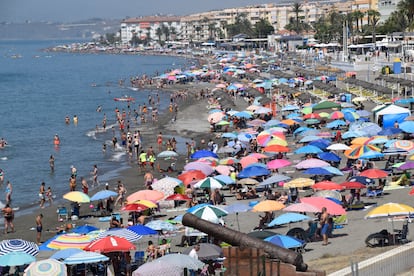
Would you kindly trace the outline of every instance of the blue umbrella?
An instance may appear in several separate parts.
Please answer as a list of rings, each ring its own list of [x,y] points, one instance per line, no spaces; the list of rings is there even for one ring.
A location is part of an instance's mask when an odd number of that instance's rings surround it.
[[[337,128],[337,127],[346,125],[346,122],[342,120],[335,120],[331,122],[326,125],[327,128]]]
[[[300,143],[304,143],[313,141],[320,140],[321,138],[321,137],[314,135],[309,135],[311,136],[306,135],[306,136],[302,138],[299,142]]]
[[[317,167],[315,168],[311,168],[307,169],[301,173],[307,174],[314,175],[330,175],[334,174],[330,172],[323,167]]]
[[[323,167],[323,169],[327,170],[327,171],[332,173],[333,174],[341,176],[345,175],[343,173],[343,172],[336,168],[331,166],[325,166],[327,167]]]
[[[266,241],[284,248],[296,248],[301,247],[303,246],[305,242],[301,240],[294,237],[282,235],[276,235],[263,239]]]
[[[240,111],[242,112],[238,112],[233,115],[234,116],[240,118],[244,118],[248,119],[252,117],[253,116],[249,113],[245,111]]]
[[[268,225],[268,227],[272,227],[277,225],[281,225],[291,223],[298,222],[306,220],[311,220],[312,218],[308,216],[299,213],[289,212],[281,215],[272,220]]]
[[[195,152],[189,157],[192,159],[197,159],[205,157],[210,157],[219,158],[218,155],[211,151],[205,150],[199,150]]]
[[[371,150],[369,151],[368,151],[362,154],[359,158],[362,159],[368,159],[379,158],[384,157],[384,154],[383,153],[372,150]]]
[[[309,145],[308,145],[300,148],[295,151],[295,154],[315,154],[323,152],[321,149],[315,146]]]
[[[312,129],[313,128],[309,129],[303,131],[299,133],[299,136],[317,136],[318,133],[320,133],[320,130]]]
[[[18,266],[22,265],[29,264],[36,261],[36,258],[28,253],[16,251],[17,252],[10,252],[4,255],[0,256],[0,266]]]
[[[191,213],[196,210],[202,207],[212,205],[209,203],[200,203],[202,204],[198,204],[190,208],[188,208],[186,212]]]
[[[403,131],[409,133],[414,133],[414,121],[405,121],[400,124],[399,123],[399,128]]]
[[[94,201],[106,199],[112,196],[118,196],[118,193],[115,192],[110,190],[102,190],[93,195],[90,199],[92,201]]]
[[[81,252],[83,252],[83,250],[78,248],[68,248],[60,250],[53,254],[50,258],[58,260],[66,259],[67,258],[74,254]]]
[[[257,185],[258,186],[265,186],[270,185],[284,181],[287,181],[291,179],[291,177],[284,175],[280,174],[277,174],[273,175]]]
[[[316,140],[309,143],[309,145],[312,145],[317,147],[323,150],[327,150],[326,149],[331,143],[331,142],[325,139],[318,139],[320,140]]]
[[[86,234],[92,231],[99,230],[99,228],[93,226],[87,225],[81,225],[83,226],[78,226],[73,229],[72,232],[80,234]]]
[[[226,132],[227,133],[223,133],[221,136],[221,137],[226,138],[234,139],[237,138],[237,134],[236,133]]]
[[[272,172],[266,168],[265,168],[258,166],[252,166],[244,169],[238,174],[238,178],[247,178],[252,177],[269,175]]]
[[[240,133],[237,137],[237,138],[239,141],[248,143],[251,139],[255,137],[254,135],[247,133]]]
[[[292,113],[286,116],[287,119],[291,119],[301,117],[301,114],[296,113]]]
[[[229,213],[229,214],[233,214],[250,211],[253,208],[248,205],[244,203],[235,203],[224,207],[223,209]]]
[[[325,161],[335,162],[339,162],[341,161],[341,157],[332,152],[322,152],[317,154],[318,158],[319,158]]]
[[[135,242],[141,239],[143,235],[139,235],[135,232],[125,228],[109,228],[109,229],[103,232],[99,233],[97,238],[103,238],[107,236],[116,236],[121,237],[131,242]]]
[[[133,232],[134,232],[139,235],[152,235],[157,234],[157,231],[153,230],[153,229],[148,227],[144,225],[136,224],[138,225],[134,225],[127,227],[127,229]]]
[[[371,112],[370,112],[366,110],[357,110],[356,113],[361,117],[367,117],[371,115]]]
[[[355,130],[357,131],[348,131],[342,134],[342,138],[345,139],[359,137],[367,136],[367,133],[363,132],[365,131],[361,131]]]
[[[343,202],[335,198],[331,197],[325,197],[328,199],[334,202],[339,205],[342,205],[343,203]]]
[[[268,121],[264,124],[262,125],[267,128],[270,127],[278,125],[280,122],[279,120],[273,119]]]
[[[260,167],[267,168],[267,165],[263,163],[257,162],[256,163],[252,163],[246,166],[245,168],[252,167],[250,166],[255,166]]]
[[[297,134],[308,130],[315,130],[312,128],[302,126],[298,128],[293,132],[293,134]]]
[[[281,109],[283,110],[281,111],[291,111],[297,110],[301,109],[297,106],[291,105],[287,105]],[[282,79],[279,79],[280,82]]]
[[[230,176],[224,175],[219,175],[212,177],[226,184],[227,185],[235,184],[235,182]]]
[[[348,181],[351,182],[358,182],[365,185],[371,185],[375,184],[375,180],[371,179],[367,177],[361,176],[355,176],[351,177]]]

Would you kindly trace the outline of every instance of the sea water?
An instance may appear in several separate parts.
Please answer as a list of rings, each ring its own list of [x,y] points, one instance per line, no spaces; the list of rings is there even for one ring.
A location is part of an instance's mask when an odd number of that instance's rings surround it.
[[[4,185],[0,187],[0,201],[5,202],[5,185],[8,180],[13,185],[12,206],[21,208],[38,205],[39,200],[38,193],[41,182],[46,182],[46,188],[50,186],[57,199],[61,199],[63,194],[69,191],[69,179],[72,165],[78,169],[78,183],[81,176],[86,177],[91,184],[91,172],[95,163],[98,167],[100,183],[108,182],[117,177],[120,171],[128,166],[127,158],[123,150],[113,150],[109,145],[103,153],[103,143],[109,144],[113,135],[111,126],[116,126],[114,108],[127,109],[127,103],[113,101],[117,97],[130,96],[136,99],[135,103],[130,105],[132,110],[140,104],[147,103],[149,95],[159,94],[161,99],[160,110],[167,109],[170,98],[165,92],[143,90],[135,91],[128,88],[130,77],[145,74],[152,76],[173,68],[181,68],[188,65],[188,61],[176,57],[128,55],[60,53],[40,51],[42,49],[71,42],[53,41],[2,41],[0,45],[0,134],[7,142],[7,146],[0,150],[0,167],[5,173]],[[96,125],[101,129],[104,113],[107,118],[107,131],[96,131]],[[51,173],[49,161],[50,154],[55,157],[55,172]],[[53,138],[56,133],[61,141],[59,147],[54,147]],[[70,116],[71,124],[65,124],[65,116]],[[73,124],[74,114],[78,117],[78,125]],[[117,82],[122,79],[126,81],[122,88]],[[102,112],[97,112],[98,106],[102,106]],[[119,130],[116,134],[119,140]]]

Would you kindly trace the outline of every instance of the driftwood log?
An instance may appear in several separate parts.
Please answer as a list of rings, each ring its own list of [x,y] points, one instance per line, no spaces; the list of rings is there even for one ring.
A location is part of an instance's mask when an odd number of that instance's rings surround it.
[[[190,213],[186,213],[183,217],[182,221],[183,225],[194,228],[205,233],[234,246],[249,248],[249,247],[262,249],[270,256],[268,257],[278,259],[283,262],[295,265],[297,271],[307,271],[307,264],[303,263],[303,258],[301,254],[297,252],[277,246],[259,239],[251,237],[244,233],[215,224],[205,220],[203,220]]]

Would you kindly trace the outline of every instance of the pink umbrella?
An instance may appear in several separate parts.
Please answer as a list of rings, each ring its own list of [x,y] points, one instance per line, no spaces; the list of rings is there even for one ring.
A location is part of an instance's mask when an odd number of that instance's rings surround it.
[[[267,168],[270,169],[277,169],[291,165],[291,162],[287,160],[283,159],[274,159],[276,160],[269,161],[267,164]]]
[[[140,190],[128,196],[127,199],[128,202],[134,202],[140,200],[147,200],[151,201],[156,202],[164,198],[165,195],[162,192],[154,190]]]
[[[242,158],[241,158],[239,163],[241,164],[243,168],[244,168],[251,164],[259,162],[258,161],[258,159],[254,157],[250,156],[246,156]]]
[[[249,122],[248,120],[247,125],[251,126],[255,126],[257,127],[263,125],[265,122],[266,124],[266,121],[259,119],[255,119],[250,121]]]
[[[208,164],[204,162],[193,161],[195,162],[191,162],[185,165],[184,168],[185,171],[198,170],[202,172],[206,175],[210,175],[214,170],[211,165]]]
[[[222,119],[225,115],[224,113],[220,112],[214,112],[216,113],[211,113],[208,117],[208,121],[210,122],[217,123],[222,120]]]
[[[332,215],[341,215],[346,214],[346,210],[340,205],[329,199],[321,197],[305,197],[300,199],[301,202],[306,203],[318,208],[321,212],[323,207],[326,207],[329,214]]]
[[[314,158],[310,158],[312,159],[307,159],[298,163],[295,167],[298,169],[306,169],[310,168],[323,167],[330,166],[330,164],[322,160]]]
[[[219,165],[214,168],[216,171],[222,175],[226,175],[228,176],[232,170],[233,169],[234,171],[233,167],[225,165]]]
[[[290,212],[308,212],[315,213],[320,212],[319,208],[316,207],[307,203],[299,202],[301,203],[298,203],[292,204],[283,209],[283,211]]]
[[[253,157],[257,159],[261,159],[268,158],[270,157],[266,155],[261,153],[252,153],[247,156],[249,156]]]

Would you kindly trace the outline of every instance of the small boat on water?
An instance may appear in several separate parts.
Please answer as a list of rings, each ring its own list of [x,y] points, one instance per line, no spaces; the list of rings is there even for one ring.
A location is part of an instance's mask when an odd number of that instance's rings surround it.
[[[114,101],[127,102],[133,102],[136,100],[132,97],[124,96],[125,97],[120,97],[114,98]]]

